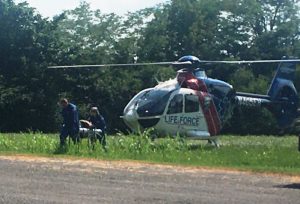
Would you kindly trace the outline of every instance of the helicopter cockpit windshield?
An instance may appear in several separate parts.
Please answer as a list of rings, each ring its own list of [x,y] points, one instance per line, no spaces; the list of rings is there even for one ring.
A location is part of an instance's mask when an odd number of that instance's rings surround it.
[[[207,78],[207,76],[205,70],[201,69],[202,68],[198,68],[194,70],[194,76],[197,78]]]
[[[140,117],[158,116],[163,114],[169,98],[171,94],[173,91],[169,89],[152,89],[147,91],[141,96],[137,102],[137,112]]]

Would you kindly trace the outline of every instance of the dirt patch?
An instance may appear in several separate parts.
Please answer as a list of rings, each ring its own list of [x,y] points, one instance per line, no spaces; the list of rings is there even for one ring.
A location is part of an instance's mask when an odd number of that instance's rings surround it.
[[[211,173],[243,174],[252,175],[259,175],[269,177],[279,178],[285,180],[293,182],[300,182],[300,176],[288,175],[276,173],[259,173],[248,171],[243,171],[226,168],[199,167],[189,167],[173,165],[161,164],[156,164],[144,162],[132,161],[111,161],[91,159],[65,158],[49,157],[45,157],[29,155],[11,155],[9,156],[0,156],[0,160],[19,161],[33,163],[38,163],[43,164],[47,166],[52,166],[56,170],[61,170],[62,168],[65,170],[74,170],[78,171],[91,172],[100,171],[105,172],[111,169],[118,170],[126,170],[132,172],[144,173],[161,174],[165,175],[178,174],[198,174],[202,172]],[[60,164],[61,168],[58,168],[56,164]]]

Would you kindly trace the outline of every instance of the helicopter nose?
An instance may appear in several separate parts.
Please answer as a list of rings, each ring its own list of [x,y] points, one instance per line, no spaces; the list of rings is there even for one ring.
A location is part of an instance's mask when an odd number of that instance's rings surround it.
[[[131,109],[124,113],[123,119],[125,123],[132,131],[137,132],[140,130],[140,126],[138,122],[138,118],[137,114],[135,110]]]

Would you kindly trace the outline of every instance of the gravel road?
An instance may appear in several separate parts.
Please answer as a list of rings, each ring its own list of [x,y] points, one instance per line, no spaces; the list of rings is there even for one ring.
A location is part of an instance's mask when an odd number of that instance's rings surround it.
[[[247,203],[251,204],[256,203],[273,204],[280,203],[300,203],[300,177],[295,177],[279,175],[257,174],[229,170],[201,168],[183,167],[142,163],[127,161],[106,161],[65,159],[61,158],[50,158],[23,156],[0,156],[0,203],[23,203],[27,204],[36,203],[229,203]]]

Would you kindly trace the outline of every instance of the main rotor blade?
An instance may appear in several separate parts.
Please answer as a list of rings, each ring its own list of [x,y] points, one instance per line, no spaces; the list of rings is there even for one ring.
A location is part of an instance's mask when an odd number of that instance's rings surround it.
[[[211,64],[215,63],[215,64],[219,63],[222,64],[220,63],[227,64],[244,64],[261,63],[272,63],[289,62],[300,62],[300,59],[288,59],[284,60],[249,60],[233,61],[213,61],[201,60],[200,63],[213,63]]]
[[[139,63],[119,64],[110,64],[90,65],[76,65],[56,66],[50,66],[47,68],[52,69],[56,69],[77,68],[92,68],[111,67],[118,67],[137,66],[141,66],[162,65],[171,65],[178,68],[183,68],[186,66],[188,67],[193,66],[193,62],[188,61],[180,62],[176,61],[174,62],[164,62],[144,63]],[[207,64],[243,64],[264,63],[270,63],[291,62],[300,62],[300,59],[287,59],[283,60],[251,60],[231,61],[217,61],[201,60],[196,63]]]
[[[175,62],[157,62],[153,63],[139,63],[121,64],[110,64],[92,65],[76,65],[58,66],[50,66],[47,68],[52,69],[57,69],[74,68],[93,68],[110,67],[118,67],[135,66],[142,66],[159,65],[171,65]]]

